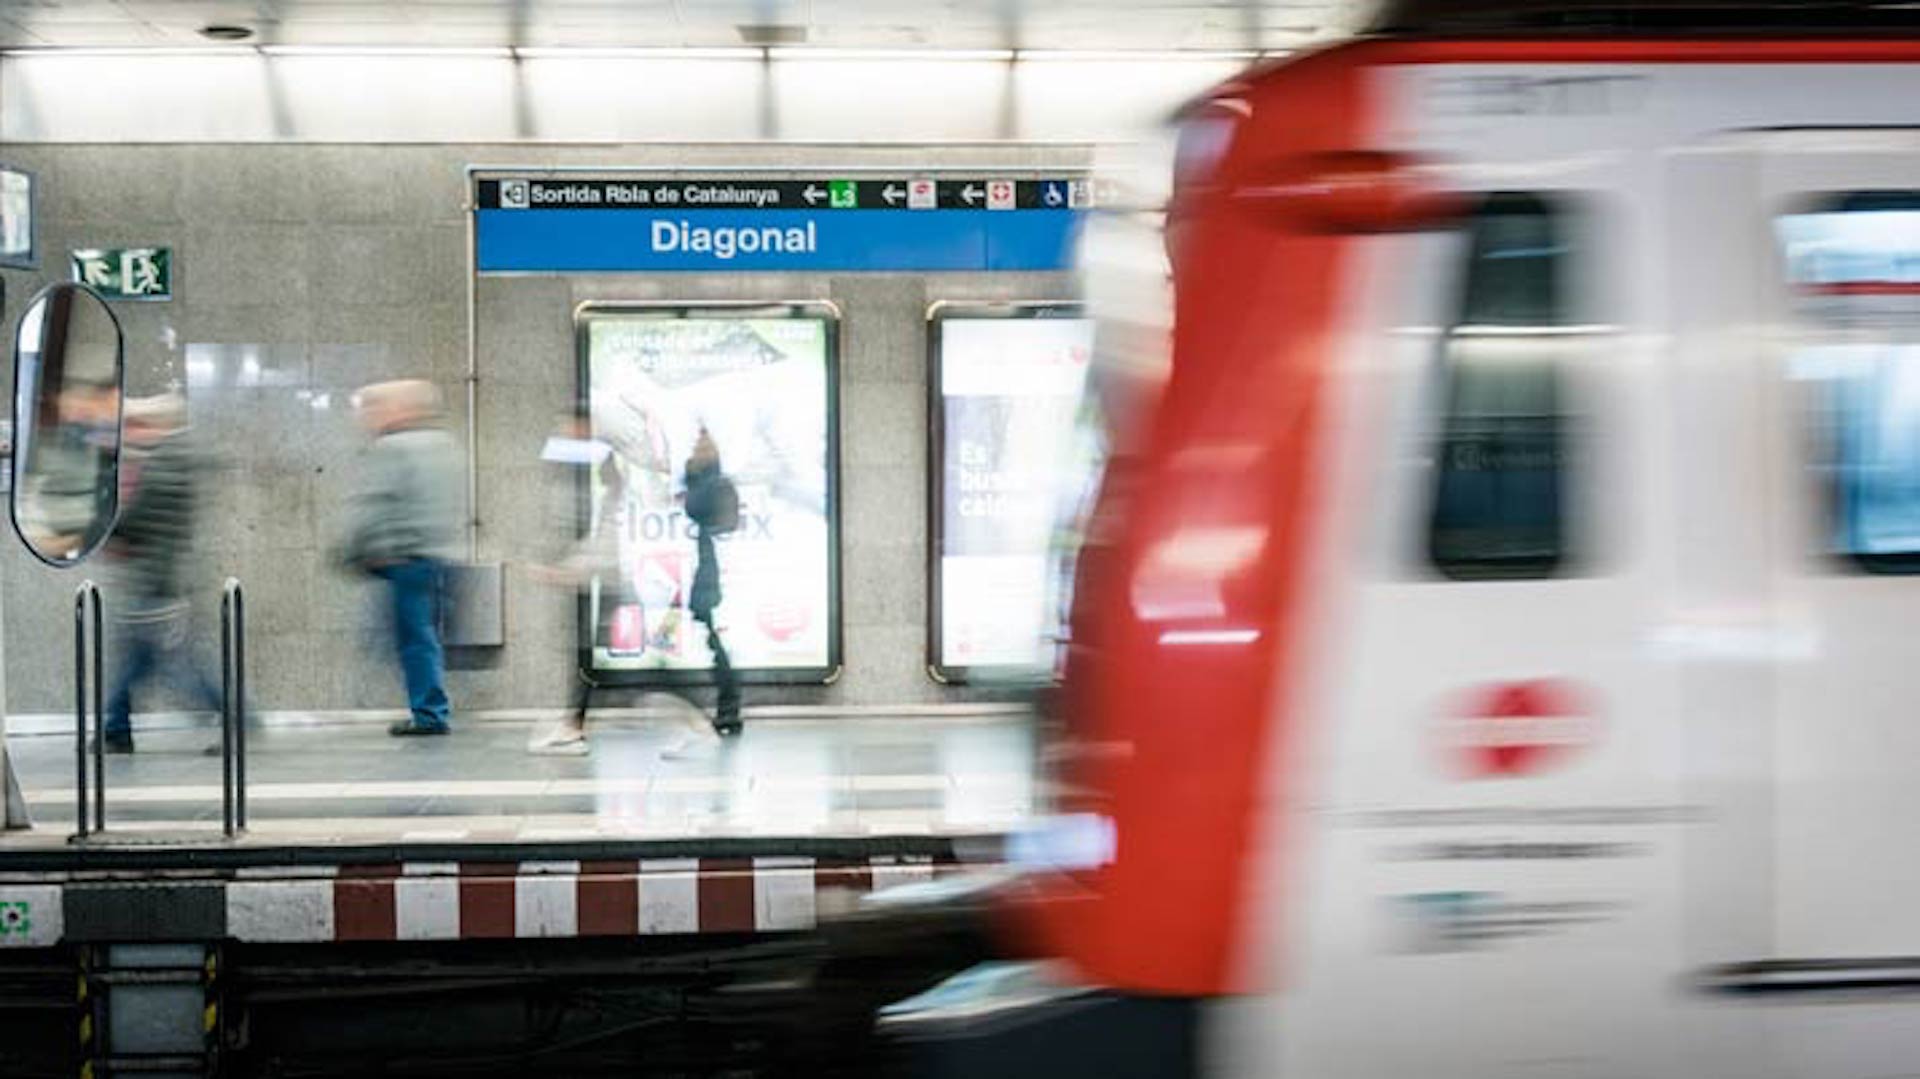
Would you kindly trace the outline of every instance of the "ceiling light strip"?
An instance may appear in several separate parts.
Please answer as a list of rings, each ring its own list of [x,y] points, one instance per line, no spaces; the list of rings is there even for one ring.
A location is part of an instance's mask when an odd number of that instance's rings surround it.
[[[772,59],[791,61],[884,61],[907,62],[925,61],[934,62],[969,61],[1003,62],[1015,59],[1015,49],[932,49],[854,48],[800,46],[796,47],[775,47],[770,50]]]
[[[17,58],[80,58],[99,57],[103,58],[244,57],[258,56],[258,48],[242,45],[221,46],[200,46],[122,47],[108,46],[23,46],[0,49],[0,57]]]
[[[1250,50],[1128,50],[1022,49],[1015,52],[1015,60],[1038,62],[1126,62],[1150,63],[1171,62],[1245,62],[1258,58],[1260,53]]]
[[[561,46],[511,47],[312,45],[235,45],[174,47],[25,46],[0,49],[0,58],[61,58],[112,57],[116,58],[213,57],[377,58],[381,57],[507,59],[762,60],[792,61],[991,62],[1105,62],[1110,63],[1239,62],[1288,56],[1288,51],[1196,50],[946,49],[836,48],[795,46],[687,48],[659,47],[573,47]]]
[[[750,47],[611,47],[528,46],[513,48],[512,53],[520,59],[563,59],[714,60],[761,60],[765,58],[765,49]]]
[[[511,58],[513,50],[504,47],[417,46],[289,45],[264,45],[259,47],[260,52],[273,57],[354,58],[370,57],[447,58]]]

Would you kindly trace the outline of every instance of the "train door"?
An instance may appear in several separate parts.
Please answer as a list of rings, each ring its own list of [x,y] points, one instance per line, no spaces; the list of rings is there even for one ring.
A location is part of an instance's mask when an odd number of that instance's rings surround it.
[[[1568,161],[1554,188],[1486,190],[1462,227],[1447,234],[1369,242],[1364,266],[1379,317],[1341,360],[1341,446],[1323,633],[1297,775],[1305,793],[1279,846],[1290,866],[1273,891],[1286,928],[1272,953],[1280,1007],[1230,1033],[1235,1074],[1507,1078],[1671,1074],[1666,1024],[1681,957],[1674,947],[1679,881],[1674,680],[1642,647],[1663,619],[1671,586],[1670,411],[1646,335],[1630,333],[1632,258],[1655,235],[1615,159]]]
[[[1920,1053],[1920,1001],[1882,993],[1920,985],[1920,709],[1920,132],[1877,130],[1771,133],[1757,156],[1757,223],[1768,232],[1758,325],[1773,327],[1761,355],[1768,411],[1774,623],[1771,874],[1773,938],[1766,961],[1731,971],[1727,979],[1774,1000],[1783,1057],[1790,1073],[1827,1079],[1907,1074]]]

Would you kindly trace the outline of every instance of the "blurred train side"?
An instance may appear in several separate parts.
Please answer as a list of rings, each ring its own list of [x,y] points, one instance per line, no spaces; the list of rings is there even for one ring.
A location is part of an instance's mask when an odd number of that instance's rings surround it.
[[[1833,553],[1830,496],[1813,458],[1831,385],[1808,373],[1808,348],[1869,347],[1905,363],[1918,321],[1902,308],[1866,326],[1811,317],[1784,270],[1777,222],[1825,198],[1920,190],[1917,41],[1737,40],[1359,41],[1253,73],[1194,110],[1167,225],[1175,299],[1171,374],[1121,440],[1081,560],[1062,707],[1075,736],[1064,769],[1068,811],[1112,829],[1099,865],[1063,872],[1024,923],[1037,947],[1103,987],[1207,1001],[1203,1058],[1210,1074],[1260,1076],[1860,1076],[1893,1074],[1920,1050],[1920,1006],[1877,991],[1920,985],[1920,847],[1906,838],[1919,815],[1920,581]],[[1370,232],[1314,225],[1274,207],[1306,163],[1377,150],[1435,164],[1437,183],[1472,196],[1475,214],[1437,229]]]

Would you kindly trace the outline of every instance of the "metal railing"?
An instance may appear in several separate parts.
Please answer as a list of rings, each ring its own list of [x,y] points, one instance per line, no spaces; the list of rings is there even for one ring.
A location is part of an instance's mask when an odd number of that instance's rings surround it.
[[[93,581],[85,580],[76,589],[74,601],[76,791],[74,839],[84,839],[93,831],[103,831],[105,826],[105,766],[103,620],[99,590]],[[87,726],[87,707],[90,695],[94,714],[91,755],[94,782],[89,800],[89,742]],[[88,695],[88,673],[93,679]],[[89,628],[92,648],[89,655]]]
[[[76,827],[73,837],[77,841],[106,830],[106,805],[103,619],[99,588],[89,579],[76,588],[74,607],[76,787]],[[221,712],[222,800],[223,833],[230,839],[247,828],[245,744],[246,740],[245,600],[240,580],[229,577],[223,585],[221,620],[222,689]],[[89,700],[94,712],[90,739],[87,721]]]
[[[245,615],[244,591],[238,578],[228,577],[223,586],[221,616],[222,704],[223,829],[230,838],[247,827],[245,754],[246,730]]]

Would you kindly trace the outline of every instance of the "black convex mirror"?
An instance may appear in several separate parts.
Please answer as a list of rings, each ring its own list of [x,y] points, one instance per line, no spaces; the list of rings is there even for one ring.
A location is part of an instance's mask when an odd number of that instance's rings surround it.
[[[56,283],[39,292],[20,318],[14,349],[14,452],[12,457],[11,516],[16,531],[35,556],[49,565],[66,568],[82,561],[108,537],[117,516],[124,355],[122,332],[108,304],[90,289],[74,283]]]

